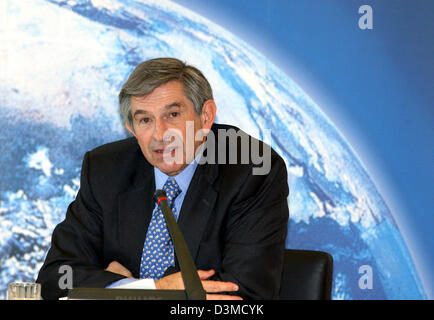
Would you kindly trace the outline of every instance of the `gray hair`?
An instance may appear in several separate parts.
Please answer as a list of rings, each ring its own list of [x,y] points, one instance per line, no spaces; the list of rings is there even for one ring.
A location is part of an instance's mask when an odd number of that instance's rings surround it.
[[[133,96],[142,96],[150,94],[153,90],[162,85],[171,81],[179,81],[183,86],[185,96],[193,103],[195,111],[197,115],[201,115],[203,105],[206,100],[213,100],[213,96],[211,86],[200,70],[177,59],[173,58],[157,58],[142,62],[133,71],[123,86],[119,94],[119,99],[120,109],[124,122],[128,122],[131,128],[133,129],[130,99]]]

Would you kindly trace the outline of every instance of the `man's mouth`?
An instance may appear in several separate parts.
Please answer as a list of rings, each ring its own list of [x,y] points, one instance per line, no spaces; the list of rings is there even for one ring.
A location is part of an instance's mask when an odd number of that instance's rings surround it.
[[[162,154],[160,155],[172,153],[176,148],[170,147],[172,148],[163,148],[155,149],[152,151],[158,154]]]

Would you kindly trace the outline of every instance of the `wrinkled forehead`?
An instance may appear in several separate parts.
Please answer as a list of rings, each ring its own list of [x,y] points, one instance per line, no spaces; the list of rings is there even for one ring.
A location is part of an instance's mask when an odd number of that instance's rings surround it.
[[[164,111],[168,109],[176,107],[181,108],[190,108],[194,109],[193,103],[187,98],[184,92],[183,87],[181,83],[177,81],[171,81],[156,88],[150,93],[146,95],[134,96],[130,97],[131,110],[132,114],[138,110],[154,113]]]

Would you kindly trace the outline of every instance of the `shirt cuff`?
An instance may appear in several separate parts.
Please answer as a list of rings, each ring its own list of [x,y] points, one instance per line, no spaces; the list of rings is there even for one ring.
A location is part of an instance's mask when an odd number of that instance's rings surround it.
[[[125,278],[127,279],[122,279],[112,283],[109,285],[105,287],[107,288],[120,289],[156,289],[155,283],[153,279],[139,279]]]

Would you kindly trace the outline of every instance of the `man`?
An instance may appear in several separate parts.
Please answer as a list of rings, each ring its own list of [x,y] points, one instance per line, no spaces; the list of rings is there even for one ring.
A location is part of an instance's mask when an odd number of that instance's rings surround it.
[[[67,295],[59,286],[59,267],[66,265],[73,269],[73,287],[112,287],[136,279],[150,279],[151,287],[162,289],[183,289],[184,285],[161,212],[152,197],[155,189],[164,189],[168,195],[168,201],[190,250],[208,299],[269,299],[278,298],[288,218],[288,192],[286,166],[283,160],[272,149],[268,154],[270,167],[266,174],[253,174],[257,161],[252,154],[240,161],[246,150],[240,141],[256,142],[263,154],[271,149],[234,127],[215,124],[216,108],[209,83],[199,70],[176,59],[160,58],[143,62],[133,71],[119,94],[120,107],[126,127],[133,137],[99,147],[85,154],[82,168],[80,189],[75,200],[68,207],[66,218],[54,229],[51,246],[37,280],[42,286],[42,297],[48,300]],[[227,136],[220,136],[221,132],[237,133],[236,145],[227,145]],[[232,157],[234,152],[238,160],[235,164]]]

